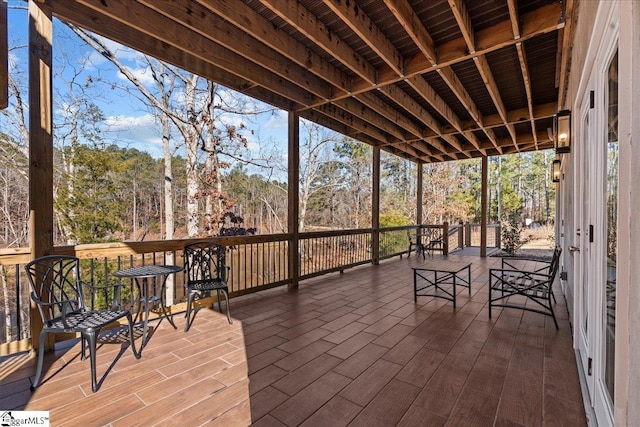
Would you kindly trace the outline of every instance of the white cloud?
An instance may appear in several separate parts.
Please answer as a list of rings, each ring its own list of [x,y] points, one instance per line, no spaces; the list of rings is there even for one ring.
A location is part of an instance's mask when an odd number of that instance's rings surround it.
[[[122,115],[109,117],[105,120],[106,136],[108,136],[120,145],[139,149],[139,150],[148,152],[154,156],[158,156],[162,155],[162,139],[160,133],[160,127],[156,121],[154,116],[150,114],[146,114],[141,116],[126,116]]]
[[[149,85],[154,83],[152,73],[149,67],[145,67],[143,68],[130,68],[129,70],[132,75],[144,86]],[[128,82],[128,78],[122,73],[118,71],[117,76],[120,80]]]
[[[263,127],[266,129],[282,129],[288,127],[288,113],[282,110],[278,110],[271,114],[269,118],[265,123]]]

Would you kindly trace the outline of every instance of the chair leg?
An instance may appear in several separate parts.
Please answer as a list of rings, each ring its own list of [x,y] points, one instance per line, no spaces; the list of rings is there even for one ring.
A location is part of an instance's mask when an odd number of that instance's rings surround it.
[[[184,332],[186,332],[190,329],[191,323],[191,308],[193,301],[193,292],[188,292],[188,296],[186,314],[186,322]]]
[[[129,330],[130,343],[132,350],[133,353],[137,360],[141,358],[141,353],[136,350],[134,336],[133,319],[131,313],[127,313],[128,326]]]
[[[229,297],[228,293],[226,289],[225,289],[220,290],[224,293],[226,300],[226,307],[227,317],[229,324],[232,324],[233,322],[230,316],[230,310]],[[218,300],[219,306],[220,306],[220,310],[222,310],[221,306],[221,302],[219,298]]]
[[[89,346],[89,353],[91,373],[92,391],[95,392],[98,390],[98,386],[96,376],[96,343],[97,335],[100,331],[91,331],[83,334]]]
[[[34,391],[36,387],[38,387],[40,383],[42,371],[43,363],[45,348],[45,344],[47,333],[43,331],[40,335],[39,341],[38,354],[37,368],[35,378],[33,383],[31,386],[31,391]]]

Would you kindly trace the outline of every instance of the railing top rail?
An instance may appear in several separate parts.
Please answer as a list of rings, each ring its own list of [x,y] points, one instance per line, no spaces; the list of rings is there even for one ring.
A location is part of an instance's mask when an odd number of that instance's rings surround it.
[[[374,230],[371,228],[367,228],[363,229],[358,229],[336,230],[316,231],[312,231],[302,232],[299,234],[300,238],[316,238],[336,236],[354,235],[371,233]]]
[[[219,236],[204,238],[146,241],[118,242],[91,244],[84,244],[72,246],[54,246],[54,254],[75,256],[81,259],[86,259],[104,257],[112,257],[159,252],[181,251],[186,244],[202,241],[212,240],[226,246],[243,244],[285,241],[290,239],[291,233],[284,234],[255,235],[237,236]],[[29,248],[2,248],[0,252],[0,265],[7,265],[24,264],[30,261],[31,253]]]

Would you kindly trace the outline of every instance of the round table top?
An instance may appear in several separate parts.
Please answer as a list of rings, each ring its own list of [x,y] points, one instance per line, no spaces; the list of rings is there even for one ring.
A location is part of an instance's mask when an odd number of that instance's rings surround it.
[[[183,270],[184,267],[172,265],[148,265],[144,266],[141,266],[122,269],[113,273],[113,276],[123,278],[141,278],[161,276],[179,272]]]

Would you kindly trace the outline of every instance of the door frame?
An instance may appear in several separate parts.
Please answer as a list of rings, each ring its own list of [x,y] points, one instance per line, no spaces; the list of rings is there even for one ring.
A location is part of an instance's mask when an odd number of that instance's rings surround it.
[[[614,425],[614,402],[610,400],[604,379],[605,365],[605,312],[604,308],[606,279],[606,227],[606,146],[605,142],[608,116],[605,94],[608,88],[607,72],[611,60],[619,47],[620,22],[618,2],[601,2],[591,36],[589,51],[573,106],[575,118],[574,135],[578,135],[580,140],[576,141],[573,162],[574,193],[576,197],[574,208],[574,228],[593,225],[593,243],[589,243],[589,235],[583,229],[578,242],[582,252],[580,264],[574,261],[575,292],[574,297],[574,346],[577,351],[579,369],[583,370],[586,385],[589,395],[584,401],[592,405],[598,425]],[[582,212],[584,208],[582,183],[583,173],[589,174],[587,179],[589,203],[586,212]],[[590,115],[589,130],[594,134],[582,139],[583,117]],[[581,282],[585,274],[588,298],[587,313],[583,313],[582,298],[585,291]],[[588,321],[588,332],[585,338],[581,330],[586,314]],[[592,372],[589,376],[584,361],[592,358]],[[594,108],[589,111],[584,110],[590,107],[590,91],[594,91]],[[588,258],[584,253],[584,244],[588,245]],[[587,340],[585,348],[582,338]],[[588,150],[586,157],[583,150]],[[588,355],[581,354],[586,350]]]

